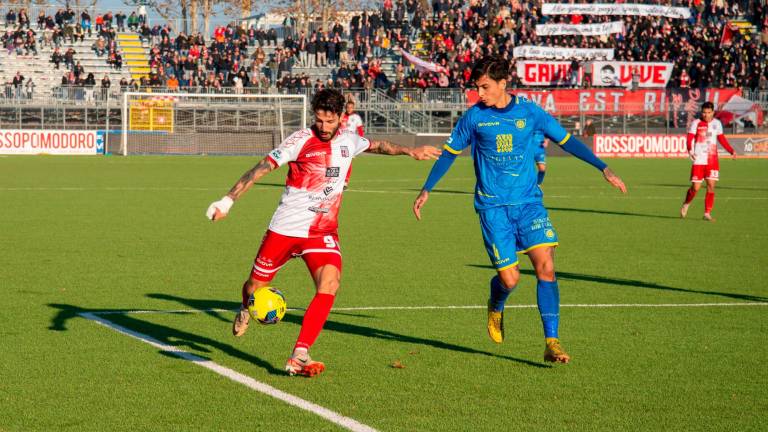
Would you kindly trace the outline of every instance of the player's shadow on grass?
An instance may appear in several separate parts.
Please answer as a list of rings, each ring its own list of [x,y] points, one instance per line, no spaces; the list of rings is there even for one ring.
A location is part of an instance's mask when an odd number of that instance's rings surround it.
[[[232,315],[226,317],[221,314],[226,311],[234,314],[239,308],[241,303],[232,301],[210,300],[203,300],[189,299],[162,293],[151,293],[146,295],[148,298],[171,301],[185,305],[191,309],[201,312],[218,320],[229,323],[232,323]],[[371,317],[371,315],[363,314],[357,314],[342,312],[337,312],[335,310],[333,314],[358,317]],[[292,308],[288,311],[297,310],[304,310],[302,309]]]
[[[557,278],[565,280],[576,280],[608,284],[660,290],[717,296],[747,301],[758,302],[768,302],[768,298],[764,297],[745,294],[717,292],[687,289],[668,286],[647,282],[629,279],[615,278],[567,272],[556,271]],[[468,266],[477,268],[494,269],[494,267],[490,265],[469,264]],[[520,273],[535,276],[535,271],[528,269],[520,269]]]
[[[176,296],[160,293],[150,293],[145,296],[149,298],[177,302],[197,311],[199,311],[220,321],[230,323],[232,322],[231,313],[227,318],[221,314],[225,311],[235,311],[239,308],[240,303],[231,301],[211,300],[202,300],[186,299]]]
[[[400,342],[430,346],[436,348],[471,354],[483,355],[500,358],[540,368],[550,368],[550,365],[504,355],[502,355],[437,340],[416,337],[370,327],[340,322],[329,319],[324,326],[324,331],[330,331]],[[205,299],[191,299],[174,296],[155,294],[149,294],[151,298],[172,299],[190,308],[206,310],[211,309],[235,309],[239,307],[239,303]],[[303,319],[303,313],[296,313],[292,311],[285,315],[282,321],[300,326]],[[221,315],[213,315],[217,319],[221,319]],[[338,315],[338,313],[332,311],[332,315]]]
[[[653,218],[672,219],[680,219],[680,216],[675,216],[661,215],[637,213],[605,210],[589,209],[574,208],[560,207],[556,207],[546,206],[547,211],[557,211],[581,213],[587,213],[611,215],[624,216],[632,216]]]
[[[129,314],[130,310],[117,311],[109,310],[110,314],[103,314],[108,310],[100,309],[89,309],[67,304],[47,304],[52,308],[58,310],[48,329],[55,331],[68,331],[67,324],[72,318],[80,317],[85,313],[92,313],[115,324],[130,330],[141,333],[165,344],[176,347],[187,347],[193,351],[193,355],[209,360],[198,353],[202,352],[210,352],[215,349],[264,369],[270,374],[284,374],[283,370],[278,368],[258,357],[240,350],[226,343],[197,334],[140,319],[139,315]],[[163,355],[170,355],[164,351],[159,351]]]

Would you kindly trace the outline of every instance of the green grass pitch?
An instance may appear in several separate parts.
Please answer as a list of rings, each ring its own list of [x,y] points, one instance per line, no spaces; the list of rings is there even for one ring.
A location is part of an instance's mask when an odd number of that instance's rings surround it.
[[[596,170],[572,158],[550,158],[544,198],[561,241],[555,258],[561,286],[561,339],[574,360],[568,365],[544,365],[542,329],[536,309],[522,306],[535,304],[535,281],[528,258],[521,257],[521,288],[508,300],[505,344],[495,346],[486,335],[484,309],[357,309],[362,307],[481,306],[486,302],[488,281],[492,274],[472,205],[472,161],[461,157],[430,198],[419,223],[411,215],[411,205],[432,163],[367,155],[358,159],[340,216],[344,271],[336,308],[311,353],[327,365],[327,371],[316,379],[289,378],[280,372],[298,333],[302,312],[294,309],[277,326],[254,326],[238,340],[229,333],[239,291],[282,190],[285,170],[268,175],[237,203],[227,219],[212,225],[203,214],[258,159],[214,157],[0,157],[0,431],[221,431],[225,430],[294,431],[342,430],[337,425],[77,315],[82,312],[189,309],[208,312],[101,315],[110,322],[174,346],[381,431],[682,430],[764,430],[768,417],[767,328],[768,304],[768,160],[722,160],[713,223],[702,222],[703,190],[683,221],[677,215],[688,181],[688,160],[609,160],[628,185],[627,197],[610,188]],[[274,280],[292,308],[305,308],[312,296],[311,283],[303,262],[290,262]],[[657,307],[575,307],[567,305],[623,305],[661,305]],[[700,303],[754,304],[695,307],[669,306]]]

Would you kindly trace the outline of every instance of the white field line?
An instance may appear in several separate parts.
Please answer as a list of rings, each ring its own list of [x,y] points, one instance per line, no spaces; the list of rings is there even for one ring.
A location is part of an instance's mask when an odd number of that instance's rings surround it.
[[[173,346],[165,344],[147,335],[129,329],[97,316],[96,313],[80,313],[81,316],[120,333],[141,341],[170,354],[212,371],[231,380],[264,394],[280,400],[288,404],[317,415],[348,430],[356,432],[376,432],[376,430],[355,420],[308,401],[275,388],[236,371]]]
[[[741,307],[768,306],[768,302],[729,302],[727,303],[684,303],[650,304],[631,303],[627,304],[561,304],[560,308],[669,308],[690,308],[713,307]],[[468,309],[486,309],[487,305],[446,305],[442,306],[434,305],[426,305],[424,306],[370,306],[333,308],[332,312],[366,311],[413,310],[445,310]],[[187,314],[217,312],[234,312],[238,309],[228,309],[215,308],[211,309],[188,309],[166,310],[118,310],[89,312],[88,315],[143,314]],[[520,305],[507,304],[505,308],[525,309],[538,307],[534,304]],[[289,311],[305,310],[297,308],[289,308]]]
[[[174,192],[183,191],[215,191],[220,192],[225,189],[219,188],[191,187],[104,187],[96,188],[72,187],[0,187],[0,192],[7,192],[20,191],[24,192],[47,191],[57,191],[92,192],[105,191],[109,192],[120,191],[170,191]],[[627,197],[623,198],[617,193],[603,193],[595,195],[545,195],[545,199],[551,198],[556,199],[595,199],[599,198],[620,199],[628,199]],[[393,190],[349,189],[345,192],[354,193],[363,193],[382,194],[417,195],[417,191]],[[631,199],[656,200],[670,200],[679,201],[679,196],[632,196]],[[718,200],[728,201],[733,200],[750,200],[761,201],[768,200],[768,196],[764,197],[753,196],[741,197],[726,197],[718,197]],[[436,190],[429,195],[461,196],[472,195],[471,190],[461,194]],[[252,190],[275,190],[281,187],[253,187]],[[584,189],[593,189],[586,186]],[[600,189],[608,189],[604,187]]]

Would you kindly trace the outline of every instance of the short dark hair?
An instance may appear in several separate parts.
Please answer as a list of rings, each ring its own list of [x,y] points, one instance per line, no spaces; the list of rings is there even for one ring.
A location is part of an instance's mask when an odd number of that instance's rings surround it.
[[[714,103],[709,101],[705,102],[704,102],[701,107],[702,110],[707,109],[712,109],[714,112]]]
[[[345,105],[345,100],[343,94],[338,89],[324,89],[317,92],[313,98],[311,103],[312,111],[315,112],[319,110],[328,111],[341,115],[344,111]]]
[[[510,66],[507,60],[498,56],[485,56],[474,65],[470,77],[470,81],[474,83],[479,80],[482,76],[487,75],[491,80],[498,81],[508,78]]]

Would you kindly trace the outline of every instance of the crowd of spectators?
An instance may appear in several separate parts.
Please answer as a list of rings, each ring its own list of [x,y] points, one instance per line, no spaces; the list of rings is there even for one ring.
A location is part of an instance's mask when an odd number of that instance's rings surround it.
[[[613,49],[617,61],[663,61],[675,63],[669,87],[768,87],[768,8],[764,1],[734,0],[646,0],[654,3],[686,7],[692,12],[688,20],[645,16],[541,15],[541,0],[431,0],[428,8],[419,0],[384,0],[378,10],[355,15],[347,22],[334,22],[327,29],[317,28],[305,32],[298,29],[294,20],[287,18],[280,30],[229,25],[216,27],[212,35],[175,33],[168,24],[149,26],[144,16],[107,13],[96,17],[93,25],[87,11],[77,16],[69,9],[61,9],[53,16],[39,15],[38,30],[46,33],[39,40],[56,48],[65,37],[73,40],[95,31],[99,36],[92,49],[116,68],[122,66],[122,56],[115,42],[115,31],[136,31],[149,49],[150,75],[130,85],[137,86],[197,87],[212,88],[278,87],[290,90],[331,86],[342,88],[381,88],[392,94],[403,88],[467,88],[472,63],[487,54],[501,55],[511,61],[510,80],[511,86],[522,86],[512,53],[515,46],[526,45]],[[535,24],[556,23],[596,23],[623,20],[626,30],[622,33],[596,37],[570,36],[537,37]],[[24,10],[6,17],[6,26],[11,28],[2,39],[5,48],[19,53],[34,49],[35,35]],[[736,32],[730,44],[720,44],[727,20],[739,18],[754,24],[758,32],[757,37],[749,37]],[[441,72],[420,72],[399,55],[401,50],[409,51],[440,66]],[[74,61],[52,59],[53,63],[65,63],[77,82],[85,79]],[[574,85],[573,80],[563,80],[563,85]],[[317,70],[328,73],[318,78]]]
[[[613,49],[616,60],[674,62],[670,87],[768,87],[768,68],[763,60],[768,54],[768,12],[764,2],[743,0],[681,0],[659,2],[691,8],[691,18],[686,20],[660,17],[612,16],[543,16],[540,11],[541,2],[516,0],[432,0],[430,9],[424,9],[418,0],[384,0],[379,10],[354,16],[346,23],[334,23],[326,30],[319,28],[309,32],[297,31],[295,24],[287,19],[283,26],[284,37],[279,41],[275,29],[263,30],[232,25],[217,27],[210,42],[201,34],[173,34],[168,26],[145,27],[141,32],[152,45],[150,63],[153,73],[141,84],[210,87],[258,87],[275,86],[289,90],[330,86],[345,88],[383,88],[392,94],[401,88],[466,88],[473,61],[486,54],[500,55],[511,60],[510,81],[512,86],[521,86],[512,52],[514,46],[525,45]],[[621,20],[625,23],[625,33],[596,37],[566,36],[537,37],[534,26],[545,23],[594,23]],[[721,45],[721,38],[727,19],[744,19],[754,24],[761,34],[751,39],[737,32],[729,45]],[[441,66],[442,73],[420,72],[399,56],[399,49],[406,50]],[[307,69],[327,68],[328,76],[310,78]],[[395,58],[400,62],[392,69],[382,67],[382,59]],[[265,47],[276,47],[267,55]],[[296,66],[304,69],[295,73]],[[565,86],[573,83],[564,79]]]

